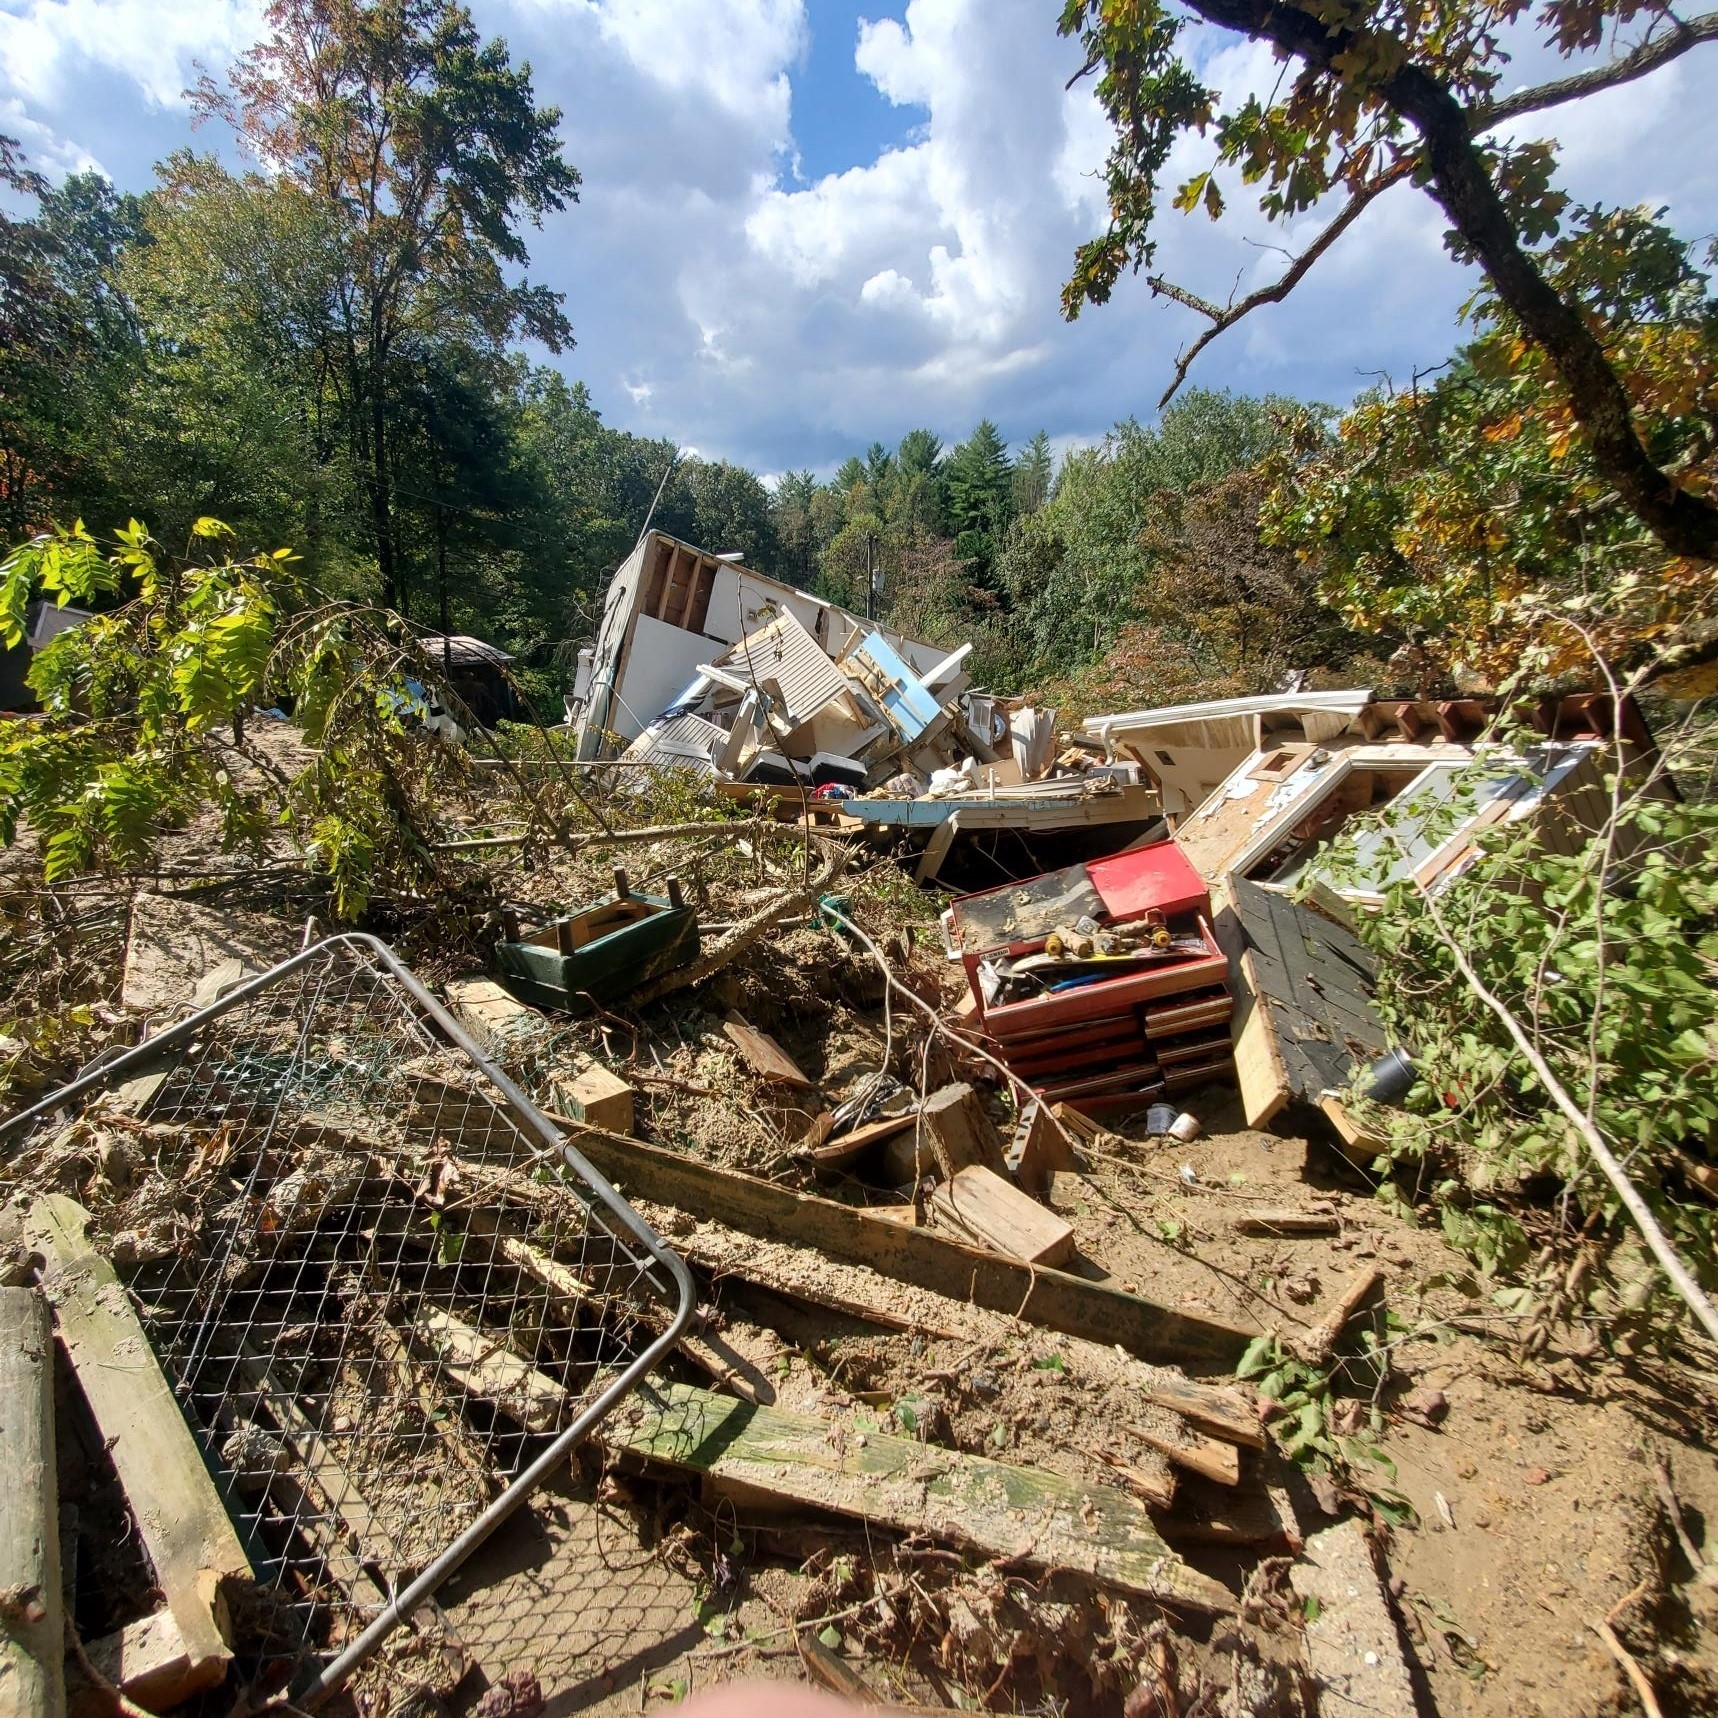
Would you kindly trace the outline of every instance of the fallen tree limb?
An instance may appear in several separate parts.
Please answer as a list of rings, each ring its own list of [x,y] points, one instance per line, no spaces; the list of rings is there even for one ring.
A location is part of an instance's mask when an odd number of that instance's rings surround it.
[[[1593,1120],[1581,1109],[1531,1039],[1511,1009],[1484,983],[1440,912],[1434,896],[1424,895],[1426,909],[1456,966],[1476,997],[1498,1020],[1552,1102],[1585,1143],[1596,1164],[1628,1212],[1669,1281],[1713,1341],[1718,1343],[1718,1309],[1700,1286],[1673,1246]]]

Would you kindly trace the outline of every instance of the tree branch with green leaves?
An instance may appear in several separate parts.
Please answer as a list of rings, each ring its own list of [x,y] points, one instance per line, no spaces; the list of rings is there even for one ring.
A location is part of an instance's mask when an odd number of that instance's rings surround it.
[[[1567,199],[1551,185],[1555,150],[1545,143],[1494,145],[1479,135],[1506,116],[1494,95],[1509,57],[1499,35],[1507,16],[1473,0],[1441,0],[1430,6],[1275,0],[1189,0],[1192,19],[1263,42],[1297,67],[1283,95],[1244,98],[1225,112],[1179,50],[1187,19],[1156,0],[1067,0],[1060,29],[1081,39],[1100,101],[1116,130],[1106,172],[1110,218],[1107,231],[1080,248],[1063,300],[1067,316],[1107,300],[1124,268],[1149,269],[1155,256],[1160,177],[1183,134],[1215,132],[1216,162],[1179,189],[1175,206],[1219,218],[1225,210],[1216,170],[1236,167],[1268,220],[1290,219],[1339,188],[1352,198],[1404,166],[1450,217],[1452,252],[1481,265],[1497,298],[1554,370],[1595,463],[1629,509],[1671,555],[1707,560],[1718,558],[1718,503],[1659,464],[1638,431],[1629,394],[1577,304],[1549,283],[1532,250],[1555,232]],[[1538,17],[1550,45],[1565,55],[1591,50],[1639,10],[1615,0],[1551,0]],[[1580,83],[1538,93],[1542,102],[1573,100],[1656,69],[1712,34],[1704,17],[1653,52],[1646,43]]]

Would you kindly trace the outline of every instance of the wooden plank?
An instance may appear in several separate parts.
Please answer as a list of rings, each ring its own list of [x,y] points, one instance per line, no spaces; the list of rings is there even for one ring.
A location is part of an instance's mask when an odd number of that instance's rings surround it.
[[[860,1126],[837,1138],[827,1140],[810,1148],[805,1154],[816,1170],[831,1172],[850,1167],[874,1147],[914,1126],[917,1118],[915,1112],[887,1117]]]
[[[1317,1691],[1320,1718],[1412,1718],[1419,1711],[1396,1623],[1390,1611],[1370,1544],[1359,1521],[1352,1518],[1308,1537],[1301,1561],[1290,1568],[1289,1579],[1306,1615],[1303,1650]]]
[[[164,1607],[149,1616],[87,1644],[85,1650],[94,1668],[126,1697],[149,1712],[166,1713],[197,1691],[191,1657],[171,1610]],[[111,1718],[114,1708],[111,1695],[85,1680],[73,1669],[70,1699],[71,1718]]]
[[[1046,1104],[1036,1100],[1028,1104],[1017,1129],[1013,1154],[1013,1173],[1019,1186],[1034,1197],[1048,1193],[1054,1173],[1072,1168],[1073,1153],[1067,1131],[1058,1125]]]
[[[219,1593],[223,1580],[254,1580],[248,1558],[122,1284],[88,1239],[88,1214],[68,1196],[48,1195],[33,1205],[26,1227],[30,1245],[45,1258],[43,1288],[53,1308],[58,1334],[110,1454],[160,1586],[184,1640],[192,1675],[209,1687],[223,1679],[230,1656]]]
[[[1293,1093],[1273,1029],[1254,951],[1244,950],[1240,957],[1236,986],[1238,994],[1235,1016],[1233,1059],[1247,1123],[1254,1129],[1266,1128],[1288,1104]]]
[[[969,1165],[981,1165],[1000,1177],[1007,1174],[1007,1167],[1001,1141],[975,1089],[959,1082],[941,1088],[927,1097],[919,1109],[919,1142],[928,1146],[944,1178],[952,1178]]]
[[[349,1588],[354,1584],[358,1568],[377,1568],[391,1575],[396,1572],[390,1541],[352,1477],[323,1438],[322,1430],[274,1375],[266,1358],[248,1346],[242,1348],[238,1368],[240,1377],[278,1427],[288,1447],[326,1497],[329,1508],[340,1516],[356,1547],[356,1563],[350,1568],[330,1568],[336,1579]]]
[[[927,1228],[907,1228],[875,1219],[849,1205],[784,1188],[636,1141],[567,1123],[570,1141],[602,1174],[628,1194],[698,1213],[751,1235],[817,1249],[828,1258],[871,1267],[898,1280],[1103,1344],[1117,1344],[1143,1359],[1174,1362],[1197,1361],[1231,1367],[1250,1339],[1251,1332],[1156,1303],[1113,1286],[976,1249]]]
[[[472,1395],[491,1403],[531,1432],[546,1433],[557,1430],[568,1399],[563,1388],[515,1356],[500,1335],[486,1332],[434,1307],[419,1309],[406,1334],[415,1353],[429,1355],[438,1373]]]
[[[1325,1236],[1339,1234],[1343,1225],[1335,1214],[1294,1210],[1252,1210],[1235,1217],[1231,1224],[1237,1234],[1262,1237]]]
[[[773,1037],[754,1028],[738,1012],[730,1012],[724,1024],[724,1033],[753,1072],[767,1082],[803,1091],[813,1090],[815,1084]]]
[[[997,1251],[1038,1264],[1064,1265],[1076,1252],[1073,1226],[984,1165],[969,1164],[933,1191],[928,1205],[934,1221]]]
[[[1225,1486],[1234,1487],[1240,1483],[1239,1451],[1234,1444],[1218,1440],[1189,1437],[1183,1440],[1170,1439],[1149,1428],[1130,1427],[1143,1443],[1177,1464]]]
[[[1076,1571],[1120,1590],[1219,1614],[1233,1612],[1236,1600],[1221,1584],[1183,1564],[1161,1537],[1142,1504],[1122,1492],[881,1433],[858,1435],[828,1421],[725,1398],[691,1386],[647,1381],[605,1422],[598,1434],[604,1443],[650,1460],[759,1489],[802,1505],[849,1515],[898,1531],[922,1532],[1034,1570]]]
[[[51,1323],[47,1305],[32,1288],[0,1288],[0,1480],[0,1590],[7,1595],[0,1630],[0,1707],[23,1718],[62,1718],[66,1708],[64,1612],[59,1547],[54,1418],[54,1374]]]
[[[880,1327],[963,1344],[980,1343],[995,1353],[1011,1352],[1030,1336],[1031,1327],[1013,1316],[892,1279],[862,1265],[840,1263],[808,1248],[746,1235],[703,1217],[646,1204],[640,1212],[681,1254],[720,1282],[731,1277],[823,1312],[835,1311]],[[1167,1368],[1150,1365],[1113,1346],[1065,1336],[1055,1345],[1068,1373],[1093,1387],[1111,1392],[1120,1404],[1137,1400],[1169,1410],[1214,1437],[1259,1451],[1267,1441],[1254,1405],[1234,1389],[1193,1380]],[[889,1208],[877,1211],[878,1220],[894,1215]],[[911,1207],[900,1207],[903,1220],[911,1217]]]

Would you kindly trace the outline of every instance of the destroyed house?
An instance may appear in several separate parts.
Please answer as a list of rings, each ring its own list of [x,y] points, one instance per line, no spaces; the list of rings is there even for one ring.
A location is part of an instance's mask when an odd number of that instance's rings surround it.
[[[1470,859],[1481,829],[1532,818],[1545,845],[1566,852],[1602,823],[1610,805],[1604,778],[1620,759],[1625,776],[1645,777],[1656,749],[1637,708],[1626,699],[1615,713],[1609,697],[1579,696],[1543,701],[1534,711],[1534,739],[1512,746],[1485,739],[1497,707],[1483,699],[1439,702],[1367,699],[1334,733],[1332,714],[1321,716],[1319,737],[1273,731],[1239,761],[1206,801],[1179,822],[1175,837],[1201,874],[1216,885],[1233,876],[1277,888],[1322,882],[1359,904],[1375,903],[1389,884],[1411,877],[1424,887],[1452,874]],[[1333,845],[1347,831],[1361,860],[1378,859],[1371,874],[1351,883],[1326,870]],[[1388,814],[1383,824],[1354,824],[1379,811]]]
[[[713,554],[654,530],[645,534],[610,582],[595,642],[581,653],[569,709],[581,759],[611,755],[615,741],[631,743],[661,718],[690,714],[716,687],[697,688],[700,667],[720,662],[740,642],[790,618],[826,661],[842,657],[863,639],[882,638],[889,652],[917,676],[935,667],[947,653],[933,645],[901,636],[799,589],[750,570],[731,557]],[[708,733],[684,724],[667,738],[661,762],[687,762],[686,743],[692,742],[691,762],[708,758]],[[797,635],[780,644],[800,662]]]

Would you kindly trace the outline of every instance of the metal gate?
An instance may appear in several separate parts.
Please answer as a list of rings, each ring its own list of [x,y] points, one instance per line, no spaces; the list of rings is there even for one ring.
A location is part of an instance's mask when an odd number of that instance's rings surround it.
[[[98,1237],[127,1276],[151,1341],[266,1582],[279,1594],[280,1657],[293,1661],[295,1700],[309,1704],[335,1690],[532,1492],[675,1344],[695,1310],[689,1271],[379,940],[350,934],[319,943],[0,1125],[10,1153],[42,1146],[80,1126],[121,1142],[153,1171],[97,1225]]]

